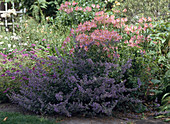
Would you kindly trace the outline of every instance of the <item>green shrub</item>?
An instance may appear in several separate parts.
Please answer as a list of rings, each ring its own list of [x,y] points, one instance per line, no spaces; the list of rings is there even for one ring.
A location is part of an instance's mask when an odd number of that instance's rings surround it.
[[[114,7],[113,8],[113,9],[117,9],[119,10],[126,7],[127,11],[124,15],[128,18],[129,21],[134,23],[135,22],[140,18],[143,16],[146,17],[151,17],[156,19],[154,20],[162,20],[160,19],[168,21],[169,15],[169,1],[167,0],[117,0],[119,3],[120,1],[120,5],[116,5],[115,1],[117,1],[115,0],[112,0],[112,3]]]
[[[169,87],[169,79],[168,75],[170,67],[169,65],[170,51],[169,53],[170,32],[170,24],[169,22],[159,21],[157,22],[153,22],[153,28],[151,30],[150,37],[152,40],[152,41],[149,45],[150,50],[149,55],[154,57],[155,60],[158,67],[158,69],[156,73],[155,74],[154,78],[158,80],[159,80],[160,86],[160,92],[161,90],[164,95],[168,90],[167,88]],[[158,97],[161,99],[162,95]],[[158,94],[160,93],[159,91]]]
[[[80,1],[76,0],[74,1],[77,2],[77,5],[72,5],[73,2],[69,2],[72,4],[66,7],[62,7],[62,5],[66,5],[69,3],[62,3],[60,7],[59,7],[56,15],[55,22],[61,22],[62,25],[71,26],[69,27],[74,27],[74,25],[77,26],[77,25],[86,21],[92,20],[94,18],[96,10],[97,11],[99,11],[103,9],[105,5],[104,2],[100,1],[96,0],[98,1],[88,1],[84,0]],[[72,7],[73,11],[69,13],[64,10],[67,9],[71,9]],[[98,8],[99,7],[95,8],[97,7],[92,7],[92,4],[96,6],[98,5],[100,7]],[[92,8],[91,9],[91,11],[89,8],[89,11],[86,7]],[[79,10],[78,7],[81,7],[82,10]],[[84,9],[86,9],[85,13],[84,10]]]
[[[45,51],[50,51],[48,52],[52,54],[52,52],[55,46],[61,46],[61,44],[63,40],[70,31],[70,29],[58,24],[54,25],[49,24],[47,23],[41,24],[37,23],[34,19],[26,16],[27,17],[23,17],[23,20],[19,24],[15,26],[15,33],[7,32],[2,32],[2,34],[0,36],[1,37],[0,42],[0,51],[5,54],[9,54],[8,53],[13,51],[16,49],[19,51],[25,49],[28,51],[31,51],[32,47],[32,43],[33,44],[36,46],[33,48],[38,49],[42,49]],[[58,28],[58,30],[56,26],[60,27]],[[49,48],[50,46],[50,50]]]
[[[151,80],[153,84],[153,88],[151,91],[152,93],[153,91],[158,98],[158,99],[161,104],[160,109],[161,112],[168,111],[169,111],[169,103],[166,101],[170,99],[169,98],[170,84],[169,85],[170,79],[170,73],[169,69],[170,69],[169,63],[170,55],[169,49],[170,49],[170,28],[170,23],[162,20],[162,21],[153,22],[153,27],[151,30],[151,34],[150,34],[152,41],[150,45],[150,56],[154,56],[154,57],[156,61],[155,65],[156,64],[158,68],[152,80]],[[163,115],[157,117],[166,117],[169,115],[165,112]]]

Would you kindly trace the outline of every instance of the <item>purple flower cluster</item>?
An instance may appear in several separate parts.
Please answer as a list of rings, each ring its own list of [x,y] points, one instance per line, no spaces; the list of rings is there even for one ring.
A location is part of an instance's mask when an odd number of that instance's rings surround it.
[[[131,68],[131,59],[124,65],[115,64],[107,61],[103,62],[95,62],[91,59],[86,56],[83,52],[74,53],[74,57],[70,56],[63,58],[57,50],[57,57],[51,56],[47,59],[41,59],[34,57],[32,58],[37,59],[36,65],[33,69],[21,67],[21,71],[19,72],[12,73],[9,75],[13,78],[15,76],[21,78],[22,85],[19,92],[14,92],[8,96],[12,101],[27,109],[32,111],[36,113],[45,114],[59,114],[69,116],[79,113],[79,114],[96,115],[102,114],[107,115],[111,115],[116,106],[125,103],[137,103],[141,101],[131,96],[131,92],[138,90],[138,87],[131,88],[127,88],[125,85],[126,80],[123,76],[127,69]],[[138,80],[139,85],[140,84],[140,80]]]

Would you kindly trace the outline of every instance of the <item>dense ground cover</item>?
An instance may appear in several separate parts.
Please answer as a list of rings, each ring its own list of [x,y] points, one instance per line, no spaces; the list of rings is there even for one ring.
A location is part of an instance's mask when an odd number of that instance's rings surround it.
[[[112,111],[122,111],[126,112],[133,111],[139,113],[149,111],[151,106],[158,110],[160,105],[161,111],[166,112],[159,117],[169,116],[169,60],[169,38],[170,26],[169,22],[161,20],[155,21],[159,18],[146,17],[142,16],[132,23],[128,19],[128,8],[119,9],[119,1],[114,1],[116,8],[111,10],[108,6],[102,7],[111,3],[100,2],[84,4],[75,2],[68,2],[62,3],[58,10],[55,18],[49,17],[45,18],[40,7],[40,17],[42,22],[39,24],[32,18],[27,18],[19,25],[17,25],[15,34],[5,33],[0,36],[1,51],[0,56],[1,65],[0,90],[0,102],[7,102],[9,99],[23,107],[38,114],[60,114],[70,116],[78,114],[87,115],[112,115]]]

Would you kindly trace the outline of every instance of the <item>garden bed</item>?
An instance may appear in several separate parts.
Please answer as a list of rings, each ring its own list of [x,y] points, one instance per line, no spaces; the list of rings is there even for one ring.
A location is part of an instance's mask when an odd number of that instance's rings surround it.
[[[22,22],[16,26],[15,33],[3,32],[0,36],[0,103],[4,103],[10,101],[17,104],[1,104],[1,110],[18,112],[25,114],[47,115],[51,117],[67,116],[64,120],[82,120],[86,121],[87,117],[94,117],[89,120],[93,120],[95,116],[100,121],[99,117],[107,117],[109,122],[110,117],[114,117],[123,121],[128,121],[131,119],[136,122],[142,119],[146,121],[152,120],[153,116],[160,118],[166,118],[166,121],[169,121],[169,105],[170,95],[169,91],[170,87],[169,82],[170,69],[169,62],[170,54],[168,45],[169,41],[170,23],[166,20],[158,20],[158,17],[148,16],[152,13],[142,13],[138,15],[135,14],[135,18],[131,19],[132,15],[126,2],[120,2],[111,0],[110,2],[98,1],[86,3],[68,2],[56,4],[58,7],[54,18],[46,15],[44,11],[47,6],[46,3],[35,2],[31,7],[33,10],[32,17],[26,16]],[[36,9],[36,13],[41,13],[34,18]],[[158,111],[163,113],[155,113],[152,111]],[[139,3],[134,2],[134,6]],[[124,4],[123,8],[119,7]]]

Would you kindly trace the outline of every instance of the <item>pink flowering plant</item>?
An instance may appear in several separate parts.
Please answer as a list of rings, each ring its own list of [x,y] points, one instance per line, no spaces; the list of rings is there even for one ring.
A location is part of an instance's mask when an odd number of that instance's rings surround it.
[[[101,8],[102,6],[98,4],[87,3],[89,4],[85,6],[81,6],[81,1],[80,3],[78,2],[74,2],[76,1],[70,2],[66,1],[65,3],[61,4],[60,8],[58,9],[66,22],[66,17],[68,20],[69,21],[64,23],[69,23],[64,25],[71,25],[69,26],[77,25],[81,22],[83,22],[93,19],[94,15],[95,17],[95,12],[101,10]],[[60,19],[61,21],[61,18],[59,15]]]

